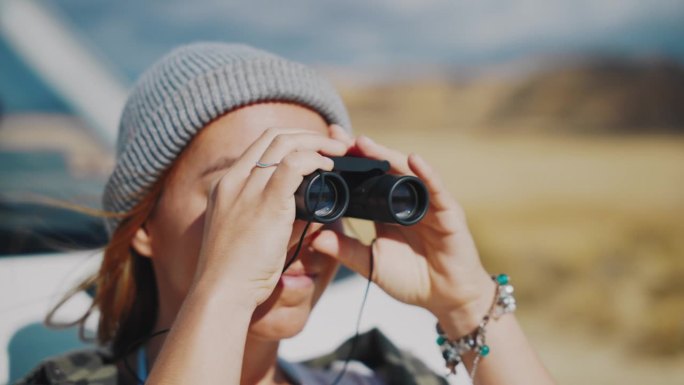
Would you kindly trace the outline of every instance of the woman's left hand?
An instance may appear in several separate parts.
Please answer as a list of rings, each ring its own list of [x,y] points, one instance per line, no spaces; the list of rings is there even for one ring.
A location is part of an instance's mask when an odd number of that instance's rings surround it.
[[[333,127],[330,132],[333,138],[347,142],[355,155],[371,159],[388,160],[391,165],[391,173],[416,176],[422,179],[429,191],[430,201],[428,212],[420,222],[409,227],[376,223],[376,240],[371,246],[365,245],[358,240],[330,230],[323,231],[311,244],[317,251],[335,258],[353,270],[367,277],[370,269],[369,257],[374,256],[373,281],[390,295],[400,301],[425,308],[434,314],[452,337],[459,337],[472,331],[488,310],[493,298],[495,285],[482,266],[475,244],[467,226],[463,209],[445,188],[439,176],[424,159],[414,154],[407,156],[376,143],[367,137],[352,138],[340,127]]]

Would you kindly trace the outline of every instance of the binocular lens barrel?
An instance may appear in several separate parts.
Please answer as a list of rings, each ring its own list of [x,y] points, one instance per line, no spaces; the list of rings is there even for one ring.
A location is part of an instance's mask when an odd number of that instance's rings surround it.
[[[312,202],[315,216],[320,217],[328,216],[333,213],[339,199],[337,189],[334,183],[328,180],[324,180],[319,176],[315,176],[311,182],[310,188],[308,192],[309,195],[307,199],[311,204]]]
[[[418,199],[418,194],[414,186],[409,183],[401,183],[396,186],[391,195],[391,204],[390,204],[393,214],[398,218],[404,220],[410,218],[419,206]]]
[[[342,177],[335,173],[327,172],[320,172],[306,176],[295,194],[295,198],[297,213],[297,217],[301,219],[311,219],[316,222],[323,223],[328,223],[333,222],[343,216],[347,209],[349,202],[349,191],[347,185]]]
[[[385,174],[367,179],[356,187],[351,189],[351,201],[346,216],[388,223],[397,223],[403,225],[412,225],[421,220],[427,211],[428,203],[428,195],[426,187],[418,178],[411,176],[401,176]]]

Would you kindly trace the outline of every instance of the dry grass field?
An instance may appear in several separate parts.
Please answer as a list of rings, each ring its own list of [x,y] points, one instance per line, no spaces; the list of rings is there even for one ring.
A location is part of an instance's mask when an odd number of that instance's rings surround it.
[[[647,138],[597,138],[518,136],[513,137],[460,135],[447,132],[393,135],[386,131],[359,128],[360,132],[406,152],[419,152],[440,170],[450,189],[465,208],[485,265],[491,272],[508,271],[515,281],[521,305],[520,311],[525,327],[561,383],[603,383],[644,384],[667,383],[676,372],[684,379],[684,186],[684,138],[674,137]],[[645,376],[653,376],[652,381],[644,382]],[[659,375],[664,382],[654,381]]]
[[[448,88],[426,85],[414,93],[399,94],[400,86],[371,91],[353,90],[346,93],[356,131],[398,149],[423,155],[441,172],[449,188],[465,208],[485,266],[492,272],[506,271],[513,276],[520,303],[519,317],[542,357],[561,384],[673,384],[684,379],[684,198],[684,137],[676,135],[594,135],[565,133],[541,133],[537,130],[508,132],[483,126],[486,95],[502,95],[504,88],[470,90],[472,105],[468,107],[471,117],[449,125]],[[370,227],[355,221],[361,233],[370,236]]]

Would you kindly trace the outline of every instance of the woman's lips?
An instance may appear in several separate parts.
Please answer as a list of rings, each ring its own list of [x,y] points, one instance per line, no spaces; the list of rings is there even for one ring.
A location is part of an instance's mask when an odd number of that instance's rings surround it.
[[[279,284],[280,284],[285,288],[305,288],[312,287],[314,284],[315,274],[306,274],[303,272],[287,272],[280,276]]]

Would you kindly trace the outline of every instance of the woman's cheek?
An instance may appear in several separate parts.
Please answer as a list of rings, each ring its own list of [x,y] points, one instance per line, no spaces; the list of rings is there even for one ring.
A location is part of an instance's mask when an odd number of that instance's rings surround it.
[[[185,274],[193,274],[201,246],[206,208],[206,200],[203,194],[193,191],[185,193],[172,189],[168,189],[160,201],[154,218],[156,234],[155,239],[158,257],[164,261],[170,271],[174,271],[174,275],[178,275],[180,270]]]
[[[316,291],[314,295],[314,303],[316,303],[325,290],[327,288],[334,277],[340,265],[337,261],[330,257],[326,256],[321,256],[317,258],[325,259],[323,263],[325,266],[322,270],[317,283]]]

